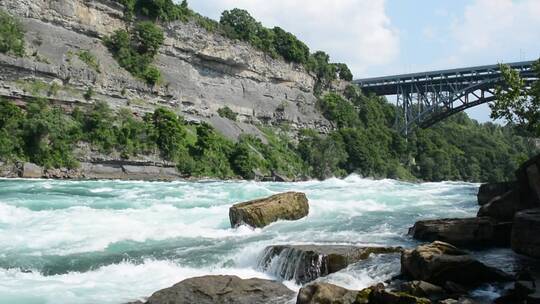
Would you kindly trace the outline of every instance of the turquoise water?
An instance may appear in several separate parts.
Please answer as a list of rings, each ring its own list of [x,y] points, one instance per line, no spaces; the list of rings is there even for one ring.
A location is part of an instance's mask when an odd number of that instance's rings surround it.
[[[174,182],[170,183],[109,181],[0,180],[0,303],[120,303],[140,299],[186,278],[210,274],[233,274],[242,277],[275,278],[257,268],[258,260],[266,246],[276,244],[340,244],[401,246],[410,247],[417,244],[406,235],[407,229],[418,219],[475,216],[477,209],[476,200],[477,184],[449,182],[416,184],[387,180],[374,181],[351,176],[343,180],[335,179],[295,183],[219,182]],[[305,192],[310,200],[309,217],[293,222],[280,221],[262,229],[243,227],[231,230],[227,211],[232,204],[289,190]],[[399,256],[374,257],[323,279],[345,287],[359,289],[399,274]],[[292,282],[284,282],[291,288],[298,289]]]

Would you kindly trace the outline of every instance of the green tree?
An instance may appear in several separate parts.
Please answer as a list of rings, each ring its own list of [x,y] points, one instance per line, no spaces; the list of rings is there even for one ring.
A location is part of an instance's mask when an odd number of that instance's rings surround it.
[[[503,85],[496,87],[496,101],[489,105],[492,111],[491,116],[494,119],[504,119],[511,124],[516,126],[516,128],[534,136],[540,136],[540,81],[535,81],[529,90],[525,86],[525,82],[520,76],[519,72],[506,65],[500,65]],[[534,69],[537,75],[540,76],[540,58],[534,65]]]
[[[18,56],[24,56],[25,49],[24,44],[24,36],[25,32],[20,22],[10,15],[4,11],[0,10],[0,52],[5,53],[12,54]]]
[[[278,54],[279,54],[287,61],[299,63],[303,64],[307,63],[309,56],[309,48],[304,43],[299,40],[292,34],[286,31],[279,27],[274,27],[273,31],[275,36],[274,43],[274,48]]]

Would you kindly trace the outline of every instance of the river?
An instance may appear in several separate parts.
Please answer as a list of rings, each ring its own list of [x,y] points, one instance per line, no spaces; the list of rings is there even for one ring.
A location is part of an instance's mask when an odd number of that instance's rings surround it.
[[[346,178],[294,183],[265,183],[245,181],[162,182],[112,181],[77,181],[0,179],[0,303],[35,304],[120,303],[140,299],[186,278],[210,274],[233,274],[245,278],[255,277],[275,279],[271,270],[264,272],[256,266],[266,246],[280,244],[341,244],[395,246],[411,247],[418,244],[407,235],[407,229],[420,219],[475,216],[477,211],[476,196],[478,184],[455,182],[429,183],[410,183],[391,180],[368,180],[354,175]],[[227,211],[231,204],[290,190],[305,192],[310,202],[310,212],[307,218],[291,222],[281,221],[261,229],[240,228],[231,229]],[[400,272],[399,255],[387,255],[373,258],[321,279],[347,288],[360,289],[393,277]],[[485,262],[508,270],[517,258],[508,249],[493,249],[474,254]],[[485,286],[474,293],[479,299],[492,299],[498,292],[493,286]],[[299,290],[293,282],[285,282],[288,287]]]

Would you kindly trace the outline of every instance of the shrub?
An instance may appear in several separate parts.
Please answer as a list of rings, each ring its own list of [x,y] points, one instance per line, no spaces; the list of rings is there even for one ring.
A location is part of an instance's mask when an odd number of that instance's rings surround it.
[[[25,49],[24,44],[24,35],[25,31],[19,21],[5,12],[0,9],[0,52],[5,53],[12,54],[18,56],[24,56]]]
[[[309,56],[309,48],[302,42],[296,38],[293,34],[289,33],[278,27],[275,27],[273,30],[275,37],[274,43],[274,47],[278,54],[280,54],[285,60],[289,61],[303,64],[307,63]]]
[[[224,107],[219,109],[218,110],[218,115],[221,117],[229,119],[236,122],[238,114],[233,111],[227,106]]]
[[[163,42],[164,38],[162,30],[151,22],[145,21],[137,24],[134,33],[131,34],[124,30],[117,30],[111,37],[107,38],[105,42],[113,54],[119,64],[134,76],[144,80],[149,84],[154,85],[158,83],[161,76],[159,71],[156,67],[152,66],[152,62],[160,47]]]
[[[80,60],[87,64],[90,67],[96,71],[96,72],[101,73],[100,69],[100,65],[97,59],[90,51],[86,50],[82,50],[77,53],[77,55]]]

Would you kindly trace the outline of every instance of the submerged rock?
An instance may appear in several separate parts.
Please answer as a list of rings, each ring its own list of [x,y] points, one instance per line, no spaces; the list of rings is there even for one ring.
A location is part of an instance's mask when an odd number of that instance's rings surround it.
[[[533,209],[522,211],[516,214],[512,231],[512,238],[511,243],[513,251],[535,258],[540,258],[540,208]]]
[[[240,304],[281,304],[286,303],[294,298],[295,293],[280,283],[274,281],[252,278],[254,279],[241,279],[236,276],[202,276],[204,277],[191,278],[183,281],[171,287],[155,292],[144,304],[185,304],[189,303],[206,304],[227,304],[231,303]]]
[[[432,242],[437,240],[450,243],[457,246],[468,246],[472,247],[498,245],[502,246],[510,244],[510,238],[512,223],[498,223],[495,219],[487,217],[477,217],[475,218],[449,219],[428,220],[416,222],[409,232],[415,239]]]
[[[401,248],[343,246],[341,245],[279,245],[277,246],[270,246],[266,248],[259,264],[260,268],[271,272],[285,280],[290,280],[294,279],[297,283],[306,283],[335,272],[345,268],[349,265],[368,258],[372,254],[396,253],[401,251]]]
[[[233,205],[229,211],[230,222],[232,227],[236,227],[245,224],[253,227],[260,228],[279,220],[297,220],[308,215],[309,209],[308,199],[304,193],[296,192],[289,192],[271,196],[267,198],[259,199]]]
[[[437,241],[430,244],[423,245],[411,250],[406,250],[402,252],[401,261],[401,270],[403,274],[417,280],[423,280],[438,285],[444,285],[448,282],[453,282],[469,288],[474,287],[489,282],[504,281],[508,281],[512,278],[507,274],[497,269],[487,266],[473,258],[465,252],[447,243]]]

